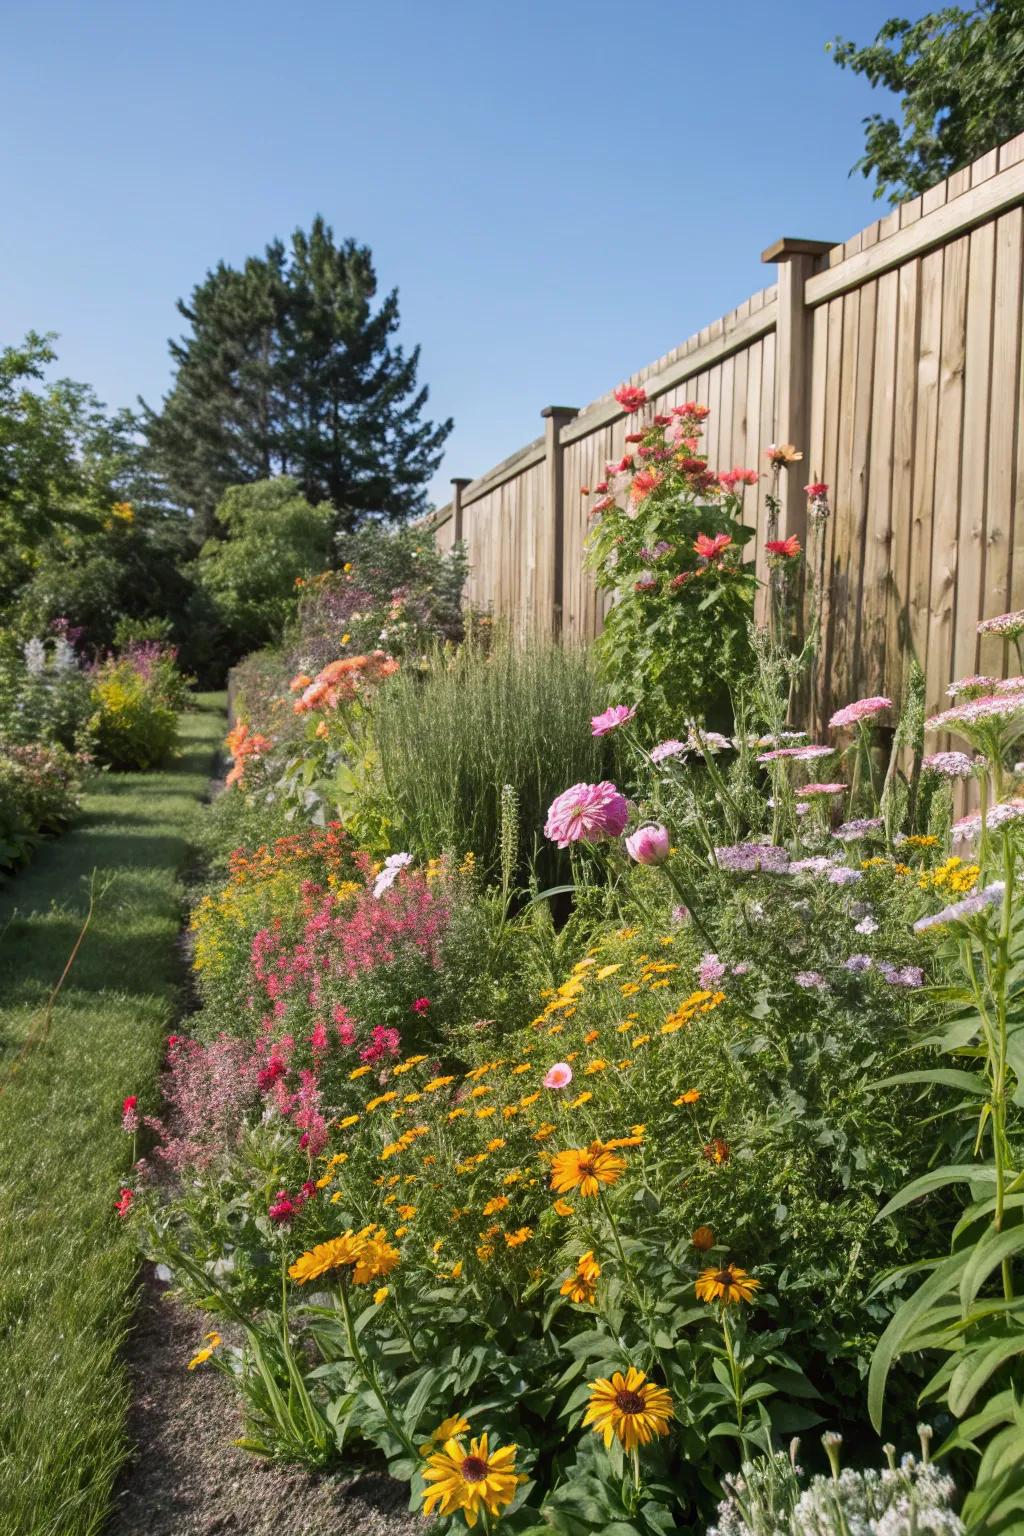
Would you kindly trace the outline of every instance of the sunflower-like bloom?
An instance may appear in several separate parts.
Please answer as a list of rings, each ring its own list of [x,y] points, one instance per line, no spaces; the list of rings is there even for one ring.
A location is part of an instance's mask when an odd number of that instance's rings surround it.
[[[594,1140],[587,1149],[569,1149],[555,1154],[552,1163],[551,1187],[558,1193],[563,1194],[578,1190],[582,1197],[593,1197],[598,1194],[602,1185],[611,1185],[617,1181],[626,1167],[625,1159],[607,1148],[602,1142]]]
[[[573,1303],[592,1305],[596,1296],[596,1283],[601,1273],[601,1268],[594,1258],[593,1251],[588,1251],[578,1259],[575,1273],[567,1278],[560,1287],[560,1294],[568,1297]]]
[[[667,1434],[669,1422],[674,1416],[671,1396],[667,1389],[648,1382],[643,1372],[631,1366],[624,1377],[621,1372],[615,1372],[611,1379],[599,1378],[590,1384],[590,1400],[582,1423],[603,1436],[606,1449],[616,1437],[628,1453],[656,1437]]]
[[[468,1420],[460,1414],[456,1413],[447,1418],[432,1431],[429,1440],[420,1446],[420,1454],[424,1457],[428,1457],[452,1438],[469,1432],[471,1426]]]
[[[492,1517],[499,1517],[503,1508],[513,1501],[520,1480],[515,1470],[516,1445],[511,1445],[489,1450],[488,1435],[471,1439],[468,1452],[458,1439],[448,1439],[442,1449],[428,1457],[422,1474],[425,1482],[432,1484],[423,1493],[423,1514],[430,1516],[437,1507],[443,1518],[461,1510],[469,1527],[474,1528],[482,1507]]]
[[[695,1288],[698,1299],[708,1302],[721,1301],[727,1305],[739,1302],[752,1302],[755,1290],[762,1284],[759,1280],[749,1275],[747,1271],[730,1263],[724,1268],[711,1267],[702,1271],[696,1282]]]
[[[304,1254],[289,1267],[289,1276],[299,1284],[304,1284],[334,1269],[357,1262],[366,1239],[364,1233],[355,1234],[351,1229],[341,1235],[316,1245]]]
[[[391,1273],[400,1261],[400,1251],[385,1240],[383,1236],[374,1234],[370,1236],[364,1241],[356,1258],[353,1279],[355,1284],[365,1284]]]

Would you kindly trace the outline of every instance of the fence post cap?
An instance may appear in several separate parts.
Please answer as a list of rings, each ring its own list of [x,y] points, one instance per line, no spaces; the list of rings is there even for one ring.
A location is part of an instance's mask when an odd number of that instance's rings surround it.
[[[452,477],[450,483],[454,486],[461,488],[467,486],[472,483],[472,477]]]
[[[762,252],[760,260],[764,263],[777,263],[801,255],[819,256],[828,253],[836,242],[811,240],[795,237],[780,237]]]
[[[542,409],[540,414],[544,418],[558,418],[571,419],[576,417],[579,413],[579,408],[559,405],[550,405]]]

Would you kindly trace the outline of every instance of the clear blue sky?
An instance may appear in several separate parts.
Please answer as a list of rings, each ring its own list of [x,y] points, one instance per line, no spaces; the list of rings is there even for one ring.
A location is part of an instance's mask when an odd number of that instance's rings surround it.
[[[646,6],[592,0],[333,0],[3,0],[0,99],[4,146],[0,232],[0,344],[16,341],[28,328],[59,331],[60,373],[90,382],[111,406],[158,401],[170,382],[166,339],[181,327],[173,305],[221,258],[236,263],[321,212],[337,232],[371,245],[382,289],[400,287],[403,342],[420,344],[433,413],[457,423],[433,493],[446,501],[450,476],[479,474],[541,431],[540,409],[549,402],[582,406],[773,279],[758,254],[780,234],[842,240],[887,210],[848,169],[863,149],[862,116],[895,102],[834,65],[823,46],[837,31],[866,43],[898,0],[717,0],[702,7],[665,0]]]

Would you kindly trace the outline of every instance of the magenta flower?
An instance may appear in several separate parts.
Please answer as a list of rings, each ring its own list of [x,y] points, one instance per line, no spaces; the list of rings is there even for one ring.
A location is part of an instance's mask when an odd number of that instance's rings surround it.
[[[592,736],[599,737],[608,733],[633,719],[636,713],[636,708],[623,705],[615,705],[591,719],[592,731]]]
[[[854,702],[840,709],[834,713],[829,722],[830,728],[841,728],[869,721],[892,707],[892,700],[884,696],[873,696]]]
[[[580,783],[565,791],[552,802],[545,825],[545,835],[562,849],[577,841],[591,842],[621,836],[628,818],[628,802],[613,783],[603,781],[595,785]]]
[[[411,1010],[418,1014],[424,1014],[429,1010],[430,1002],[426,997],[420,997],[411,1004]]]
[[[552,1066],[545,1075],[543,1080],[544,1086],[550,1089],[560,1090],[565,1088],[571,1083],[573,1076],[572,1070],[568,1063],[562,1062]]]
[[[660,865],[668,858],[670,849],[670,837],[667,828],[661,824],[650,824],[641,827],[625,841],[626,850],[636,862],[646,865]]]
[[[136,1095],[129,1095],[124,1098],[122,1106],[122,1128],[125,1132],[133,1134],[138,1131],[140,1122],[137,1108],[138,1100]]]

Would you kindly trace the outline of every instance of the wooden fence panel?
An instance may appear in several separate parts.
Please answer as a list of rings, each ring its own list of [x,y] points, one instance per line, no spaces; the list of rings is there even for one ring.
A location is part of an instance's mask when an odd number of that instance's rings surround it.
[[[773,440],[799,426],[804,461],[793,473],[830,484],[831,515],[823,530],[822,647],[815,693],[815,717],[861,693],[900,694],[911,655],[929,672],[929,706],[940,707],[952,677],[978,670],[997,671],[1010,662],[1001,641],[977,642],[977,619],[1024,603],[1024,527],[1017,524],[1024,498],[1024,133],[835,246],[783,240],[764,253],[767,261],[803,263],[783,269],[785,283],[762,290],[629,379],[644,386],[656,411],[692,399],[711,408],[705,443],[712,468],[755,467],[762,482],[744,493],[744,520],[757,530],[756,574],[764,581],[764,453]],[[558,427],[463,489],[461,514],[444,507],[434,518],[439,548],[451,548],[460,515],[470,557],[469,600],[510,620],[516,629],[587,640],[598,632],[608,607],[583,559],[590,502],[579,490],[604,478],[606,464],[621,457],[631,422],[608,393],[576,415],[560,415]]]

